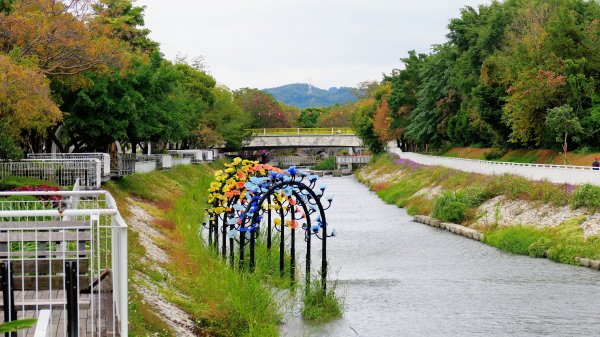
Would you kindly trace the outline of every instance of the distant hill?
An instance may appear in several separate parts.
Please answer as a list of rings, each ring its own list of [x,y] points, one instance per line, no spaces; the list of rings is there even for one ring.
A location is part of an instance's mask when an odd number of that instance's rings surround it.
[[[273,88],[264,89],[262,90],[273,95],[275,99],[286,104],[300,108],[315,107],[323,107],[338,104],[343,104],[356,101],[356,97],[352,96],[352,88],[348,87],[341,87],[339,88],[333,87],[326,90],[315,87],[305,83],[295,83]]]

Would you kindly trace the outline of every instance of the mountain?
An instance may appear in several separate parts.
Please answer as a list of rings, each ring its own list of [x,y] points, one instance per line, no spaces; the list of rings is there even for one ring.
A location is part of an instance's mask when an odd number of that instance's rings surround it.
[[[273,88],[263,89],[263,91],[271,94],[277,100],[286,104],[300,108],[315,107],[323,107],[338,104],[343,104],[356,101],[356,97],[352,95],[352,88],[348,87],[341,87],[339,88],[333,87],[326,90],[315,87],[305,83],[295,83]]]

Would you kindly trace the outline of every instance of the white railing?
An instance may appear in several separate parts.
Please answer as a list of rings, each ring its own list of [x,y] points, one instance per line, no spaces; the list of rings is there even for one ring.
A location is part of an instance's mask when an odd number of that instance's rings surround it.
[[[171,169],[173,165],[172,164],[172,156],[167,154],[136,154],[136,162],[152,161],[156,162],[156,169],[160,170],[164,170]],[[138,172],[137,169],[136,167],[136,172]]]
[[[103,178],[107,177],[110,178],[110,155],[107,153],[30,153],[26,155],[28,159],[96,159],[100,160]]]
[[[583,184],[588,183],[596,185],[600,185],[600,171],[593,170],[591,166],[579,166],[565,165],[500,162],[480,160],[449,157],[432,156],[409,152],[402,152],[396,148],[390,148],[389,151],[398,155],[402,159],[406,159],[423,165],[442,166],[462,171],[484,174],[512,174],[522,176],[529,179],[540,180],[547,180],[553,183]]]
[[[371,155],[342,155],[340,156],[336,156],[336,163],[339,164],[367,164],[371,157]]]
[[[54,160],[46,159],[34,160],[26,160],[15,162],[0,162],[0,180],[11,176],[20,177],[35,178],[50,181],[55,183],[62,187],[68,187],[73,186],[78,179],[83,188],[92,189],[98,189],[101,185],[101,168],[100,161],[96,159],[58,159]]]
[[[202,150],[203,152],[203,157],[204,161],[211,162],[213,162],[215,158],[215,154],[214,150],[210,149],[208,150]]]
[[[313,165],[317,163],[321,160],[321,156],[276,156],[271,159],[271,161],[280,165],[288,166],[301,165]]]
[[[157,165],[156,161],[136,161],[135,164],[135,173],[148,173],[156,170],[157,169]]]
[[[172,161],[172,166],[175,167],[181,165],[187,165],[191,164],[192,160],[191,158],[187,157],[173,156]]]
[[[117,209],[115,201],[107,191],[53,191],[49,192],[0,192],[0,268],[2,281],[7,285],[1,294],[9,305],[1,304],[10,321],[19,318],[40,318],[45,309],[51,311],[48,325],[52,336],[68,337],[71,331],[79,331],[79,336],[128,336],[127,226]],[[19,336],[33,335],[34,331],[19,331]],[[4,321],[4,315],[0,315],[0,322]]]
[[[199,150],[195,149],[193,150],[169,150],[169,153],[174,156],[178,156],[191,159],[191,163],[198,163],[203,162],[203,150]]]

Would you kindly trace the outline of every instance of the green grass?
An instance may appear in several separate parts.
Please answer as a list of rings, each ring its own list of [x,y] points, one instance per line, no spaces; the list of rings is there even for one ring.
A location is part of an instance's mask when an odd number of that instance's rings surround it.
[[[316,164],[312,168],[316,170],[334,170],[336,169],[336,165],[335,158],[334,156],[330,156]]]
[[[38,179],[34,178],[20,177],[15,177],[11,176],[0,180],[0,191],[5,191],[14,189],[23,186],[34,186],[43,185],[54,186],[58,186],[56,183],[45,180]]]
[[[135,260],[138,255],[144,256],[143,248],[137,246],[135,235],[132,236],[133,246],[130,250],[131,269],[145,274],[156,281],[167,283],[162,288],[163,296],[189,314],[197,324],[196,333],[200,335],[231,336],[274,336],[278,335],[280,317],[273,297],[265,282],[265,274],[260,266],[255,274],[241,273],[229,267],[212,249],[208,248],[198,234],[204,215],[206,191],[212,179],[212,174],[219,164],[213,166],[197,165],[181,166],[167,172],[155,172],[127,177],[106,186],[116,197],[122,209],[126,208],[124,204],[128,196],[141,199],[153,205],[158,205],[159,215],[175,224],[173,229],[163,231],[171,241],[167,248],[172,262],[170,266],[165,266],[171,275],[170,280],[163,280],[161,275],[152,271],[153,267]],[[132,336],[161,335],[174,335],[150,313],[151,309],[137,297],[131,296],[135,309],[132,315]]]
[[[491,230],[486,233],[485,238],[485,242],[504,251],[515,254],[536,257],[546,257],[557,262],[571,264],[577,264],[574,257],[579,257],[593,259],[600,259],[600,236],[583,237],[583,231],[580,225],[585,220],[585,216],[568,220],[556,227],[543,229],[523,226],[514,226]]]
[[[336,294],[337,284],[330,285],[325,293],[325,295],[321,286],[320,278],[314,278],[311,282],[310,286],[305,290],[303,301],[302,318],[309,322],[320,324],[328,322],[342,317],[342,301]]]

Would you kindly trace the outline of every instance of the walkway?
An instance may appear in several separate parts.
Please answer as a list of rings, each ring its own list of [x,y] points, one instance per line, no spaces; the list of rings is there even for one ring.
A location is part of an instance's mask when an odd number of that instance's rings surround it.
[[[594,171],[591,167],[585,166],[551,165],[553,164],[533,164],[500,162],[447,157],[425,155],[409,152],[402,152],[398,147],[388,147],[388,152],[398,155],[402,159],[406,159],[423,165],[442,166],[462,171],[484,174],[512,174],[522,176],[529,179],[536,180],[547,180],[553,183],[564,184],[564,183],[576,185],[588,183],[600,186],[600,171]]]

